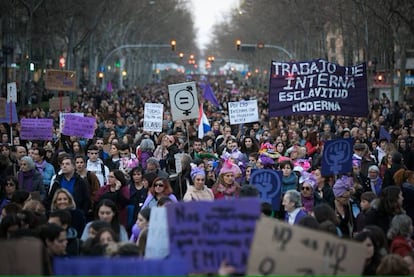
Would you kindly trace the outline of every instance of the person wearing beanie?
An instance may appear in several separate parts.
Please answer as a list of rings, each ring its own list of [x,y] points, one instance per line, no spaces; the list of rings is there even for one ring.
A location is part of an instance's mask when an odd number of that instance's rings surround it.
[[[193,181],[194,186],[189,186],[182,200],[186,202],[191,201],[213,201],[214,199],[214,195],[211,189],[208,188],[205,184],[205,179],[206,175],[204,169],[198,167],[194,165],[192,167],[191,174],[190,174]]]
[[[352,210],[352,206],[350,201],[351,193],[353,189],[353,178],[345,175],[338,179],[337,179],[333,187],[333,190],[335,198],[335,211],[339,220],[338,228],[342,231],[343,237],[350,238],[352,237],[354,230],[355,222],[355,218]]]
[[[238,198],[240,190],[240,185],[235,181],[236,176],[240,174],[241,172],[240,168],[236,165],[232,163],[230,159],[224,162],[220,171],[217,182],[213,185],[212,190],[214,194],[214,199],[227,199]]]
[[[45,189],[43,183],[43,178],[41,174],[35,169],[35,164],[32,158],[28,156],[23,156],[20,161],[20,169],[18,173],[18,178],[19,186],[21,190],[25,190],[29,192],[39,192],[41,200],[45,199],[46,194]]]

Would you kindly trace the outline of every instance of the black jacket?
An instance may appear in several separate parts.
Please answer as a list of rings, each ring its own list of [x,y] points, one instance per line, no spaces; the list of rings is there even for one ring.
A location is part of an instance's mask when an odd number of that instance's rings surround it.
[[[76,173],[74,175],[75,179],[73,195],[72,195],[75,201],[77,208],[81,210],[86,214],[87,213],[91,203],[90,194],[88,186],[84,180]],[[56,176],[45,202],[45,205],[49,211],[51,206],[53,197],[55,193],[61,186],[61,181],[64,175],[62,174]]]

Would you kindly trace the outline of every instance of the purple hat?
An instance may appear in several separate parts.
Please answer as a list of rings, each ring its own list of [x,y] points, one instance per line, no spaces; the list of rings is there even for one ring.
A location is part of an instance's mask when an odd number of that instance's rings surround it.
[[[333,190],[335,197],[338,197],[342,196],[345,192],[349,191],[353,186],[353,178],[345,175],[338,179],[337,179],[333,187]]]
[[[317,185],[317,181],[315,175],[306,171],[302,171],[301,173],[301,177],[299,179],[299,183],[302,184],[306,182],[308,184],[309,184],[314,190]]]
[[[236,165],[232,163],[233,162],[229,159],[227,160],[225,160],[219,173],[219,175],[225,174],[228,173],[232,173],[236,176],[240,174],[241,174],[241,170],[240,170],[239,166]]]
[[[203,176],[204,178],[205,174],[205,170],[196,166],[194,167],[193,167],[190,174],[192,179],[194,180],[197,175]]]
[[[261,154],[258,159],[259,159],[262,165],[266,167],[266,166],[270,166],[275,164],[274,160],[268,156],[264,154]]]

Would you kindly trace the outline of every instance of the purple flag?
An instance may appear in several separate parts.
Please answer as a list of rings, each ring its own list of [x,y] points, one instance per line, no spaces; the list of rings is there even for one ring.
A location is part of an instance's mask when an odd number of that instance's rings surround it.
[[[365,63],[346,67],[331,63],[325,60],[320,59],[318,60],[295,62],[282,62],[272,61],[270,73],[269,100],[269,113],[270,117],[296,115],[325,114],[356,116],[368,116],[368,105],[367,76]]]
[[[0,123],[19,123],[16,108],[16,103],[12,102],[10,105],[10,102],[6,102],[5,105],[6,106],[0,107],[0,108],[5,110],[5,115],[7,115],[3,118],[0,118]],[[11,109],[11,113],[10,112]],[[10,117],[11,114],[11,118]]]
[[[220,105],[216,97],[212,88],[209,83],[205,83],[203,87],[203,95],[204,99],[205,99],[211,102],[214,106],[219,107],[220,107]]]
[[[383,127],[385,126],[381,126],[380,129],[379,136],[380,140],[382,139],[386,139],[389,143],[391,140],[391,136],[389,132]]]

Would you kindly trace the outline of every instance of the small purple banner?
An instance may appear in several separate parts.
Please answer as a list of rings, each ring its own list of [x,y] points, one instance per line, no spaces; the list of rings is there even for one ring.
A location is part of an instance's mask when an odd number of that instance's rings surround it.
[[[272,61],[270,73],[269,98],[269,115],[273,117],[279,116],[298,115],[321,114],[327,114],[353,116],[367,116],[369,112],[368,109],[368,93],[367,84],[366,63],[345,67],[320,59],[316,60],[299,62],[282,62]]]
[[[76,115],[66,114],[64,117],[64,123],[62,132],[64,135],[71,136],[82,137],[90,139],[92,139],[94,135],[95,130],[96,118],[92,117],[83,117]]]
[[[21,120],[21,128],[20,135],[21,139],[28,140],[52,140],[53,136],[53,119],[39,118],[25,118]]]
[[[327,176],[336,175],[343,173],[344,174],[352,172],[352,164],[353,148],[354,142],[353,138],[349,138],[345,139],[329,140],[325,142],[323,152],[321,163],[321,172],[323,176]]]
[[[250,248],[254,233],[257,220],[261,214],[260,207],[260,200],[257,198],[242,198],[244,199],[220,200],[209,202],[203,201],[183,202],[167,205],[167,210],[168,226],[170,242],[170,256],[185,259],[189,267],[189,272],[200,274],[212,273],[217,274],[221,262],[225,261],[236,268],[237,273],[245,273],[249,255]]]

